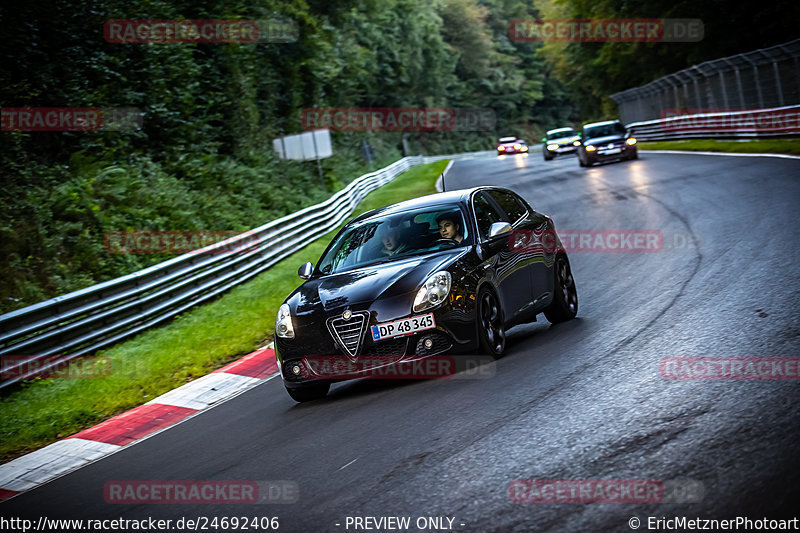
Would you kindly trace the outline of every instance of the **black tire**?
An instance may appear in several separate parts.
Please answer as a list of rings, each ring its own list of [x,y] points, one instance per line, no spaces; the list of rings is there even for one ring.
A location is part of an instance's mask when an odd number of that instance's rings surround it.
[[[630,160],[634,160],[638,159],[638,150],[634,150],[632,154],[629,158]]]
[[[286,387],[287,393],[296,401],[301,403],[320,399],[326,396],[330,387],[330,383],[326,383],[298,388],[292,388]]]
[[[494,292],[486,288],[482,288],[479,293],[477,303],[477,311],[476,324],[478,332],[479,343],[478,354],[487,354],[496,359],[501,357],[504,353],[506,342],[504,318],[501,306],[497,296]]]
[[[568,258],[564,252],[557,255],[553,270],[554,270],[554,293],[553,300],[550,306],[544,310],[545,317],[553,324],[562,322],[573,319],[576,316],[578,308],[578,300],[577,291]]]
[[[548,157],[546,150],[546,148],[543,148],[543,157],[545,161],[549,161],[553,159],[553,157]]]
[[[580,154],[578,154],[577,159],[578,157],[580,167],[585,167],[587,166]]]

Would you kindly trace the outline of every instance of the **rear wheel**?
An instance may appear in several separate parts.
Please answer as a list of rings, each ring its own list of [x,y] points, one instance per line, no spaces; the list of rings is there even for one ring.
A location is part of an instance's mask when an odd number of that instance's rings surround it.
[[[485,288],[480,291],[478,298],[477,329],[480,342],[479,350],[481,354],[488,354],[495,358],[499,358],[504,353],[506,341],[503,313],[498,298],[491,290]]]
[[[287,393],[296,401],[301,403],[320,399],[326,396],[330,387],[329,382],[324,384],[317,384],[300,388],[290,388],[286,387]]]
[[[547,319],[553,324],[563,322],[572,319],[577,315],[578,303],[577,291],[567,255],[562,253],[557,256],[554,268],[554,294],[552,303],[544,312]]]

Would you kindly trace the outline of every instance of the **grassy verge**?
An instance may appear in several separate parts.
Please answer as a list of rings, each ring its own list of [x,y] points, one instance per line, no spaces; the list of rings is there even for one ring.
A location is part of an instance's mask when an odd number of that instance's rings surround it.
[[[770,153],[800,155],[800,139],[787,139],[735,141],[724,141],[705,139],[696,140],[649,142],[640,142],[639,147],[643,150],[674,150],[697,151],[734,152],[743,153]]]
[[[111,362],[111,371],[107,377],[92,379],[34,379],[0,400],[0,462],[4,462],[57,440],[152,399],[170,390],[205,374],[265,344],[272,337],[277,309],[285,297],[301,283],[296,273],[299,265],[307,261],[316,262],[335,232],[331,233],[313,242],[251,281],[232,290],[217,300],[178,317],[167,325],[144,333],[128,341],[98,353]],[[370,209],[434,192],[435,181],[446,165],[447,160],[415,167],[366,197],[358,207],[354,216]]]

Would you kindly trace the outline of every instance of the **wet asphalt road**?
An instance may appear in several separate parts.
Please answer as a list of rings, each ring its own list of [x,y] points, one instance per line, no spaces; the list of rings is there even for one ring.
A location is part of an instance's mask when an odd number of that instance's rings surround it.
[[[356,382],[336,385],[326,400],[295,405],[276,378],[148,440],[0,505],[1,516],[84,518],[279,516],[281,532],[391,531],[345,528],[347,516],[409,516],[413,532],[417,517],[451,517],[455,531],[631,531],[627,521],[635,515],[647,531],[647,517],[784,518],[800,515],[800,381],[672,381],[661,377],[659,363],[664,357],[800,356],[800,249],[796,219],[800,202],[800,160],[642,153],[640,160],[582,169],[572,157],[545,163],[538,154],[456,162],[445,182],[447,190],[490,183],[514,189],[540,211],[553,217],[559,230],[660,229],[665,244],[659,252],[619,254],[587,249],[570,255],[580,299],[578,319],[552,328],[545,320],[511,329],[507,354],[480,378],[405,382]],[[103,500],[103,486],[109,480],[208,480],[295,480],[300,492],[298,503],[281,505],[110,505]],[[660,480],[668,487],[693,487],[671,498],[694,503],[518,503],[509,498],[509,484],[516,479],[605,480],[635,479]]]

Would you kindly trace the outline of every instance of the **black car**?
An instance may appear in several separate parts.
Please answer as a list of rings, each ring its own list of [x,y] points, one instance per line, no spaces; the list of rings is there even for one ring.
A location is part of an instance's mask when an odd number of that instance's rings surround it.
[[[565,127],[547,131],[542,141],[544,144],[542,152],[544,160],[548,161],[560,155],[572,154],[576,152],[577,148],[580,144],[580,136],[571,127]]]
[[[581,167],[591,166],[597,162],[627,159],[629,160],[638,158],[637,142],[635,138],[629,135],[624,125],[617,120],[587,124],[583,126],[580,145],[578,149],[578,159]]]
[[[352,365],[382,356],[382,364],[396,366],[440,354],[478,353],[497,358],[505,349],[505,330],[513,325],[534,320],[542,311],[552,324],[574,318],[577,311],[577,292],[566,253],[556,235],[552,219],[533,210],[520,196],[504,188],[483,187],[435,194],[398,203],[363,214],[350,222],[335,236],[315,266],[306,262],[297,273],[306,281],[288,296],[278,313],[275,331],[275,352],[284,384],[291,398],[301,402],[323,397],[339,376],[318,372],[314,363],[320,356]],[[368,376],[370,369],[364,367],[364,374],[348,373],[345,379]]]

